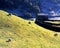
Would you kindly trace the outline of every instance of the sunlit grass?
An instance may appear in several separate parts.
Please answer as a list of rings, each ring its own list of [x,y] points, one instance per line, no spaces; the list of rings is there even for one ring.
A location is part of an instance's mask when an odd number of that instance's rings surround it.
[[[27,23],[30,21],[28,19],[28,21],[20,18],[14,15],[8,16],[7,17],[8,13],[7,12],[0,10],[0,48],[60,48],[60,33],[57,32],[58,36],[54,36],[54,35],[56,32],[46,29],[35,24],[34,21],[31,21],[31,24]],[[11,38],[11,42],[7,42],[5,41],[9,38]]]
[[[60,21],[46,21],[44,22],[55,24],[60,24]]]

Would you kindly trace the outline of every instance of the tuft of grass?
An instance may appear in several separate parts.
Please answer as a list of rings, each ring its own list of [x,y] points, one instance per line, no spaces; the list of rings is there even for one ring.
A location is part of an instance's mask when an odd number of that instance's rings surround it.
[[[55,37],[54,35],[56,32],[49,30],[35,24],[33,20],[30,25],[29,23],[28,25],[29,20],[25,20],[21,18],[14,15],[8,16],[7,17],[8,13],[7,12],[0,10],[0,48],[60,48],[60,33],[57,32],[58,36]],[[9,38],[11,38],[11,42],[7,42],[5,41]]]

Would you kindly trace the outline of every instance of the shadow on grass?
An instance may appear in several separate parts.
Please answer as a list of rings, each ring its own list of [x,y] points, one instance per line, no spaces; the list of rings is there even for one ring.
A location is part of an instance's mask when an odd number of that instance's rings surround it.
[[[60,32],[60,28],[56,27],[53,27],[52,24],[44,23],[45,22],[38,23],[40,22],[35,21],[36,24],[47,29],[57,32]]]

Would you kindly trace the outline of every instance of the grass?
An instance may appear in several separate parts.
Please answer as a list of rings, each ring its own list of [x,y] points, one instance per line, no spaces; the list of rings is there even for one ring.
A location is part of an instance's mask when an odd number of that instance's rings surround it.
[[[29,22],[29,20],[25,20],[14,15],[8,16],[7,17],[8,13],[7,12],[0,10],[0,48],[60,48],[60,33],[58,32],[52,31],[44,28],[35,24],[34,21],[30,21],[33,22],[31,24],[27,23]],[[11,42],[7,42],[5,41],[9,38],[11,38]],[[54,36],[54,34],[56,34],[57,32],[58,36]]]
[[[55,24],[60,24],[60,21],[46,21],[44,22]]]

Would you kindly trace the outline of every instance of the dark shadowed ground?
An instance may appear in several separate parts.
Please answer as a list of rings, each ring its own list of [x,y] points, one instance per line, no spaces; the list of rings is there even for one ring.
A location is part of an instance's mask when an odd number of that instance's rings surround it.
[[[38,25],[50,30],[57,32],[60,32],[60,28],[55,27],[51,26],[54,24],[43,23],[45,22],[40,23],[36,21],[35,23]]]

